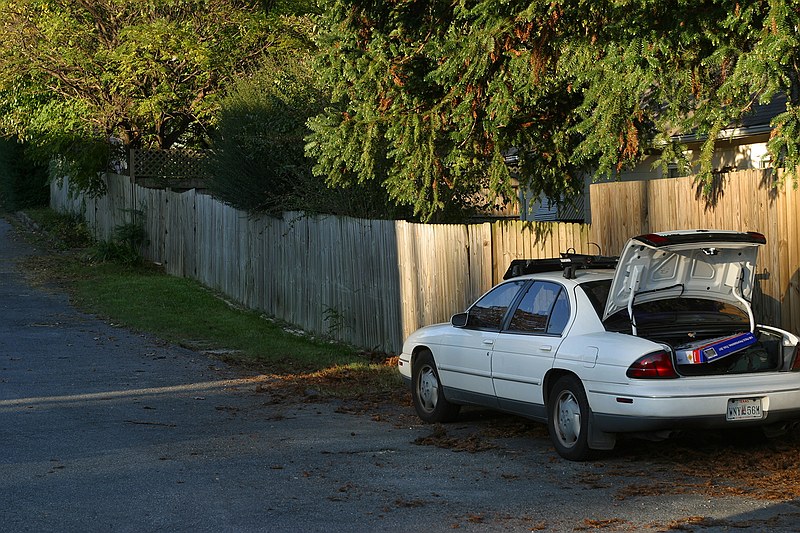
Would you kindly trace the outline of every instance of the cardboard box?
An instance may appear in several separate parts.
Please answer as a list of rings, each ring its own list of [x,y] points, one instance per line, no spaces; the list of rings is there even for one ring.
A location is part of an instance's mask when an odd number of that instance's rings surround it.
[[[676,347],[675,351],[678,364],[695,364],[710,363],[745,349],[755,343],[757,339],[752,332],[747,332],[730,336],[701,340]]]

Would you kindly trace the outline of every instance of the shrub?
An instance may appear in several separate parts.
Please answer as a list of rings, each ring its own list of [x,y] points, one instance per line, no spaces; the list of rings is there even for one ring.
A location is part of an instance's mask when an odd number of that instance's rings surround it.
[[[27,208],[45,206],[49,203],[49,186],[47,169],[27,156],[25,146],[16,140],[0,139],[0,204],[10,210],[19,210]]]
[[[347,188],[329,188],[321,177],[312,174],[313,161],[305,156],[305,138],[310,132],[306,124],[308,118],[321,112],[329,102],[312,69],[310,57],[295,53],[282,57],[268,57],[254,76],[243,79],[233,87],[223,100],[212,155],[209,159],[210,187],[213,194],[225,203],[254,214],[261,213],[278,216],[285,211],[299,211],[370,218],[393,218],[405,216],[408,210],[402,210],[389,200],[380,183],[355,184]]]
[[[128,265],[138,264],[142,262],[142,250],[149,242],[144,225],[144,210],[129,209],[124,211],[130,215],[130,221],[116,226],[112,239],[107,241],[99,241],[93,247],[89,255],[90,259],[95,262],[111,262]]]

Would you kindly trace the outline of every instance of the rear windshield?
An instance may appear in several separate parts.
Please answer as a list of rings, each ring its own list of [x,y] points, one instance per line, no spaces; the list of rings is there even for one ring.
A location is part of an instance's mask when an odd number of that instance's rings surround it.
[[[744,311],[732,305],[722,302],[712,300],[696,298],[668,298],[634,305],[634,317],[637,327],[656,331],[666,328],[676,328],[705,329],[709,328],[739,326],[749,326],[749,318]],[[622,310],[609,317],[605,324],[608,330],[615,331],[624,331],[630,329],[630,321],[627,310]]]
[[[718,301],[696,298],[668,298],[634,305],[634,316],[637,327],[657,330],[662,328],[689,327],[693,325],[697,328],[703,326],[714,328],[721,326],[729,327],[743,325],[749,327],[749,318],[745,312],[737,307]],[[580,285],[592,304],[598,316],[602,319],[612,280],[598,280],[584,283]],[[627,310],[620,310],[605,321],[606,328],[611,331],[630,332],[630,320]]]

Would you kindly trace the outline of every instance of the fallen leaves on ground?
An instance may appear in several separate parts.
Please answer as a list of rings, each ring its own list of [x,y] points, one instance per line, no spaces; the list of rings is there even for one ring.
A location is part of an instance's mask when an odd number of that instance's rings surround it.
[[[600,529],[613,528],[618,530],[623,527],[630,526],[631,524],[624,520],[617,518],[612,518],[610,519],[604,519],[600,520],[594,519],[584,519],[582,525],[575,527],[575,531],[593,530]]]
[[[648,463],[654,467],[652,471],[638,470],[639,476],[659,478],[649,482],[627,484],[616,493],[618,499],[644,495],[675,494],[702,494],[710,497],[741,496],[773,501],[787,501],[800,498],[800,435],[797,431],[775,439],[767,439],[755,431],[736,433],[708,431],[687,433],[675,438],[656,443],[630,441],[618,451],[618,457],[628,459],[629,463]],[[608,472],[613,475],[631,476],[631,464],[618,464]],[[670,470],[678,475],[664,476],[665,470]]]
[[[431,434],[427,436],[417,438],[413,442],[418,445],[425,445],[448,449],[458,452],[464,451],[474,453],[488,450],[500,447],[489,440],[482,437],[478,433],[473,433],[466,435],[449,435],[442,424],[437,424],[433,426]]]
[[[362,414],[374,412],[390,406],[405,406],[410,405],[408,392],[396,374],[396,358],[384,358],[381,362],[373,361],[370,366],[335,366],[317,371],[271,375],[272,381],[259,387],[256,391],[269,394],[272,403],[314,402],[334,399],[343,401],[339,411],[354,414]]]
[[[611,458],[603,476],[585,473],[578,481],[589,489],[603,489],[611,485],[607,478],[614,477],[620,488],[615,492],[618,500],[640,496],[671,494],[701,494],[713,497],[745,495],[749,497],[775,501],[785,501],[800,498],[800,430],[792,434],[772,440],[754,437],[752,432],[735,435],[719,432],[689,432],[661,442],[652,442],[636,439],[622,439],[615,451],[606,456]],[[335,399],[340,402],[337,412],[371,416],[373,420],[389,422],[405,426],[419,423],[413,412],[408,391],[401,383],[394,387],[374,386],[374,372],[366,368],[334,367],[320,371],[302,374],[277,375],[272,382],[259,386],[260,390],[269,394],[272,403],[314,402]],[[461,420],[474,423],[465,431],[449,430],[441,425],[433,425],[431,434],[414,440],[415,444],[473,453],[500,448],[498,440],[512,438],[548,439],[546,426],[521,418],[479,410],[462,415]],[[395,368],[396,360],[384,359],[385,366]],[[619,483],[620,478],[627,478],[629,482]]]

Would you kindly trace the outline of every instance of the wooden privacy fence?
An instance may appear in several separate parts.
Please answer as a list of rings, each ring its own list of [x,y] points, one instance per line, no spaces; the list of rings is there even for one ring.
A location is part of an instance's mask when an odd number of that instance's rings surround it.
[[[108,194],[98,199],[69,196],[66,183],[51,185],[51,205],[56,210],[83,213],[98,239],[110,239],[116,226],[129,221],[131,207],[145,211],[145,226],[150,242],[143,254],[149,259],[163,264],[169,274],[193,278],[239,302],[311,331],[359,346],[398,352],[406,335],[421,326],[445,320],[460,311],[500,279],[512,259],[551,257],[571,248],[580,253],[618,254],[627,239],[641,233],[692,228],[725,229],[762,232],[768,241],[759,257],[759,272],[754,307],[759,319],[800,333],[800,217],[796,216],[800,193],[789,183],[775,188],[763,171],[744,171],[723,176],[712,206],[698,193],[692,177],[591,185],[592,225],[549,223],[531,228],[516,220],[472,225],[428,225],[403,222],[286,213],[283,218],[251,217],[194,190],[182,193],[138,187],[125,176],[107,175]]]
[[[83,213],[97,239],[110,239],[116,226],[129,222],[132,207],[145,211],[144,223],[150,241],[143,253],[147,259],[161,263],[169,274],[193,278],[250,308],[257,309],[315,333],[322,334],[359,346],[398,353],[405,337],[420,326],[447,320],[500,280],[510,261],[517,258],[555,257],[566,248],[585,253],[591,252],[588,225],[547,223],[529,230],[519,220],[469,225],[425,225],[400,221],[368,220],[329,216],[302,216],[298,213],[286,213],[283,218],[251,217],[194,190],[182,193],[133,186],[127,176],[107,175],[108,194],[96,200],[85,196],[70,197],[66,183],[51,186],[51,205],[55,210]]]
[[[776,184],[768,171],[750,170],[731,173],[720,176],[711,201],[706,200],[691,177],[644,181],[595,184],[591,186],[592,239],[616,255],[629,237],[639,234],[660,231],[697,228],[755,231],[765,234],[768,244],[760,251],[758,262],[757,290],[754,299],[754,309],[761,321],[780,325],[800,334],[800,218],[797,211],[800,204],[800,192],[794,188],[791,178],[785,183]]]

